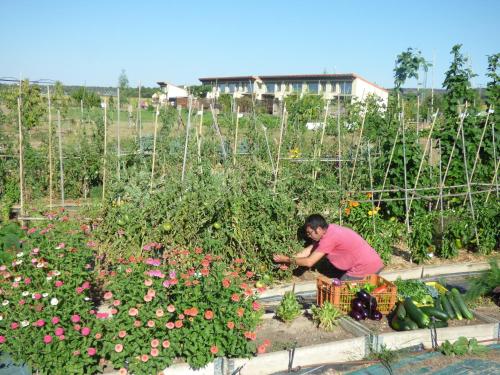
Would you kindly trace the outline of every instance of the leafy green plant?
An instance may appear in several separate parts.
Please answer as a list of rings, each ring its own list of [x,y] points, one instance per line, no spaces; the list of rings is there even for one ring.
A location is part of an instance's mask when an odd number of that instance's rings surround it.
[[[418,214],[413,218],[411,226],[412,230],[408,238],[408,244],[411,254],[413,260],[419,263],[429,258],[431,253],[435,252],[434,235],[433,237],[436,213],[426,213],[424,214]]]
[[[318,327],[323,329],[326,331],[331,331],[339,324],[339,320],[342,315],[340,311],[336,308],[328,300],[321,307],[313,306],[311,307],[313,321],[318,325]]]
[[[459,356],[468,354],[471,355],[480,355],[486,353],[489,349],[488,347],[480,345],[475,338],[469,340],[465,337],[461,335],[456,342],[452,344],[447,340],[441,345],[439,349],[441,353],[447,356]]]
[[[284,322],[288,323],[292,321],[296,318],[301,314],[301,306],[297,300],[294,291],[287,291],[284,295],[276,311],[276,316]]]
[[[497,259],[493,259],[489,261],[490,266],[490,270],[486,271],[479,276],[472,279],[470,283],[470,286],[465,296],[466,300],[472,302],[483,296],[487,296],[491,295],[493,291],[496,287],[500,286],[500,269],[497,263],[498,261]]]
[[[395,372],[393,372],[392,364],[396,361],[398,357],[398,352],[388,349],[386,345],[382,344],[380,348],[376,351],[372,350],[370,354],[369,358],[379,360],[381,363],[387,370],[391,375]]]

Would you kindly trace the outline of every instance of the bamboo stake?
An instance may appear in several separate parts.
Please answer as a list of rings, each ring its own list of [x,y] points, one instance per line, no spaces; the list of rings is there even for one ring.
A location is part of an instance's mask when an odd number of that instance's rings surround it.
[[[227,153],[226,151],[223,137],[217,122],[217,119],[215,114],[213,105],[211,104],[210,103],[210,107],[212,115],[213,120],[213,124],[216,130],[217,135],[218,134],[221,146],[221,150],[223,155],[224,160],[228,159],[227,158]]]
[[[464,132],[463,125],[461,129],[461,134],[463,150],[463,155],[464,169],[466,178],[467,186],[467,191],[470,204],[470,209],[472,217],[474,224],[476,243],[478,247],[480,246],[475,215],[471,191],[470,179],[469,178],[467,161],[466,148]],[[467,110],[465,110],[463,117],[467,117]],[[466,104],[467,107],[467,101]]]
[[[201,163],[201,152],[202,140],[203,120],[203,113],[204,107],[202,104],[201,109],[201,113],[198,131],[197,134],[197,146],[198,162],[200,169],[200,174],[203,171]]]
[[[430,145],[430,142],[433,131],[439,111],[439,108],[434,115],[434,118],[427,138],[425,147],[424,152],[422,156],[417,174],[415,181],[414,188],[414,190],[417,186],[420,175],[425,159],[428,150]],[[411,210],[412,203],[414,198],[414,194],[413,192],[409,202],[408,211],[408,215]]]
[[[494,121],[492,121],[492,135],[493,153],[493,157],[496,163],[497,159],[496,148],[495,131],[495,127],[496,125]],[[496,172],[494,176],[494,180],[496,187],[496,193],[497,199],[499,198],[499,194],[498,179],[497,173]]]
[[[487,116],[483,130],[478,147],[475,158],[473,166],[471,173],[471,182],[473,179],[473,177],[476,169],[477,163],[479,159],[480,150],[482,146],[483,141],[486,131],[488,124],[491,106],[487,113]]]
[[[61,201],[61,205],[64,209],[65,202],[64,187],[64,174],[62,148],[62,136],[61,123],[60,112],[58,109],[57,113],[58,131],[59,158],[60,170],[60,181]]]
[[[53,205],[53,192],[52,188],[53,182],[53,162],[52,157],[53,159],[52,150],[52,124],[51,105],[50,88],[51,87],[47,86],[48,106],[48,129],[49,133],[48,146],[49,170],[49,206],[52,211]]]
[[[157,104],[156,107],[155,119],[154,126],[153,147],[152,160],[151,170],[150,187],[150,192],[152,192],[154,175],[155,162],[156,154],[156,150],[157,132],[157,128],[159,112],[159,104]]]
[[[108,105],[106,97],[104,104],[104,155],[103,166],[102,197],[102,198],[103,203],[105,198],[106,180],[106,175],[107,153],[107,103]]]
[[[138,126],[139,142],[139,146],[141,154],[143,153],[142,131],[142,116],[141,97],[141,83],[139,80],[139,90],[138,97],[137,122]]]
[[[187,122],[185,140],[184,152],[182,169],[181,180],[182,184],[184,182],[186,166],[189,136],[189,131],[191,126],[191,122],[192,102],[192,96],[190,96],[189,99],[188,117]]]
[[[499,161],[495,163],[497,164],[496,165],[493,179],[491,184],[493,185],[495,181],[497,181],[498,170],[500,165],[500,161]],[[489,199],[491,192],[491,188],[488,192],[487,196],[485,200],[485,203],[487,203]],[[498,184],[496,184],[496,191],[498,195]]]
[[[362,123],[361,126],[360,133],[357,145],[355,154],[354,163],[350,179],[349,184],[350,185],[352,184],[353,178],[355,172],[357,160],[358,155],[361,142],[363,133],[366,116],[367,110],[367,108],[365,108],[365,110],[363,113]]]
[[[445,171],[441,184],[444,185],[446,180],[449,169],[456,146],[457,140],[460,135],[460,132],[463,126],[463,124],[465,117],[461,112],[460,115],[460,120],[459,125],[450,154]],[[465,107],[465,111],[467,111],[467,108],[468,104],[466,101]],[[436,202],[435,208],[437,208],[439,202]]]
[[[236,166],[236,159],[237,147],[238,137],[239,119],[239,106],[237,106],[236,116],[236,120],[235,133],[234,139],[233,158],[233,166]]]
[[[324,143],[324,138],[326,127],[328,113],[329,107],[329,101],[327,100],[324,118],[322,129],[322,133],[321,134],[319,147],[318,148],[316,153],[315,151],[315,159],[317,158],[321,158],[322,149],[323,141]],[[317,176],[317,171],[315,168],[313,175],[313,179],[316,180]]]
[[[440,205],[439,203],[440,209],[440,214],[441,234],[441,240],[443,239],[444,225],[444,215],[443,210],[444,212],[443,205],[443,185],[439,183],[439,199]],[[442,168],[441,147],[441,141],[439,138],[439,181],[441,181],[442,175]]]
[[[286,105],[283,106],[283,107],[281,123],[280,129],[280,133],[278,147],[276,164],[276,168],[274,172],[274,176],[273,193],[277,192],[276,191],[278,177],[279,169],[280,156],[283,137],[283,133],[285,125],[286,109]]]
[[[340,201],[341,203],[343,197],[342,188],[342,162],[341,153],[342,155],[341,146],[341,138],[340,115],[340,96],[338,92],[337,95],[337,129],[338,141],[337,139],[338,147],[338,177],[340,196]],[[342,226],[343,221],[342,218],[342,204],[339,204],[339,221]]]
[[[370,188],[371,192],[370,193],[370,197],[372,205],[372,217],[373,233],[375,236],[376,232],[376,228],[375,217],[377,211],[375,208],[374,200],[373,183],[373,176],[371,158],[370,145],[368,141],[367,144],[368,160],[369,170],[369,174]]]
[[[118,180],[122,179],[121,178],[120,173],[120,160],[121,154],[120,133],[120,88],[117,88],[117,172]]]
[[[403,153],[403,161],[404,169],[403,167],[404,177],[404,186],[405,208],[405,221],[407,229],[407,233],[411,232],[410,231],[409,219],[408,202],[408,197],[407,174],[407,169],[406,146],[405,128],[404,115],[404,105],[402,105],[402,111],[400,114],[402,130]],[[410,260],[411,262],[411,257]]]
[[[23,153],[23,134],[22,130],[21,107],[21,92],[17,98],[18,114],[18,125],[19,147],[19,167],[20,189],[20,208],[21,216],[24,216],[24,176]],[[21,80],[20,82],[20,92],[21,90]]]
[[[397,142],[399,136],[400,128],[401,127],[398,127],[392,147],[390,156],[384,177],[382,187],[382,191],[380,195],[379,196],[377,207],[380,207],[381,202],[386,182],[392,161],[394,155]]]

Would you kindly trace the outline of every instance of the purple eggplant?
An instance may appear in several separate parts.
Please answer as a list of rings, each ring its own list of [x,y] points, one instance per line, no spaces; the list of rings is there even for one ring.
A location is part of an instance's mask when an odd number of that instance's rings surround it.
[[[370,315],[374,312],[376,311],[378,305],[376,299],[373,297],[371,297],[371,298],[367,305],[367,308]]]
[[[356,298],[352,300],[351,304],[352,310],[356,311],[360,311],[364,310],[364,304],[362,300],[358,298]]]
[[[356,293],[357,297],[363,301],[363,303],[368,304],[371,298],[373,298],[363,289]]]
[[[364,320],[368,318],[369,316],[368,311],[365,309],[364,308],[361,312],[361,313],[363,317],[362,319]]]
[[[354,320],[358,321],[363,319],[363,314],[360,312],[353,310],[349,313],[349,316],[353,318]]]
[[[381,312],[377,310],[376,310],[371,314],[370,318],[374,320],[380,321],[381,320],[383,316]]]

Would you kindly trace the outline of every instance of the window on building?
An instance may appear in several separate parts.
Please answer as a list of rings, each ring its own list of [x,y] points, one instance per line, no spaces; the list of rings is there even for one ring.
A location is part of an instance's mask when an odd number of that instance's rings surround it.
[[[316,94],[318,93],[318,89],[319,87],[318,82],[307,82],[308,92],[312,94]]]
[[[233,83],[229,83],[231,84],[228,84],[229,91],[230,93],[234,93],[235,91],[236,85]]]
[[[342,94],[351,94],[352,92],[352,82],[344,81],[340,83],[340,89]]]
[[[321,82],[320,85],[320,89],[322,93],[328,92],[327,91],[327,86],[326,82]]]
[[[266,91],[267,93],[271,93],[271,94],[275,92],[275,83],[273,82],[267,82],[265,83],[266,87]]]
[[[223,82],[222,84],[220,84],[218,85],[219,89],[220,92],[223,93],[225,92],[226,86]]]
[[[300,93],[302,90],[302,83],[297,82],[293,82],[295,83],[292,83],[292,91],[298,93]]]

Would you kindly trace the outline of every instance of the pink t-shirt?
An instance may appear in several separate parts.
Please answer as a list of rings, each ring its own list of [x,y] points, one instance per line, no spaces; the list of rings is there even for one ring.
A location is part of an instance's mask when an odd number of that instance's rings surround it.
[[[340,226],[335,224],[329,224],[327,231],[316,245],[314,250],[324,253],[330,262],[337,268],[346,271],[347,276],[360,277],[375,273],[383,267],[383,263],[377,252],[357,233],[349,228]]]

